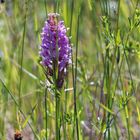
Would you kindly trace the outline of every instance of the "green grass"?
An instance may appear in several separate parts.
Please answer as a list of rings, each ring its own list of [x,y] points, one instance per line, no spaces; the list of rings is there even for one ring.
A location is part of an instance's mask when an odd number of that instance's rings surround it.
[[[140,110],[139,112],[140,104],[139,99],[140,87],[139,89],[140,81],[140,36],[140,1],[138,0],[89,0],[26,0],[13,0],[0,4],[0,140],[11,140],[14,136],[14,134],[17,129],[21,131],[24,140],[32,139],[45,140],[58,139],[71,140],[75,139],[80,140],[103,140],[101,139],[110,140],[126,139],[131,140],[140,138]],[[70,38],[72,49],[72,63],[69,67],[67,76],[63,87],[61,91],[57,89],[55,84],[50,86],[46,81],[43,69],[39,63],[39,47],[41,43],[40,34],[47,18],[47,13],[58,12],[61,20],[64,20],[66,27],[70,28],[67,34]],[[54,75],[54,82],[56,78]]]

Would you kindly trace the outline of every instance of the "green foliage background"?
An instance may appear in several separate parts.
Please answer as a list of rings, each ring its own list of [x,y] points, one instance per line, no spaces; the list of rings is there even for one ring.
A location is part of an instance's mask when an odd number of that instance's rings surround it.
[[[73,64],[77,71],[77,82],[76,89],[79,131],[80,140],[85,139],[140,139],[140,110],[139,96],[140,90],[139,86],[140,78],[140,24],[140,4],[139,0],[54,0],[8,0],[0,4],[0,78],[1,82],[0,87],[0,139],[12,139],[15,129],[22,130],[23,139],[32,139],[36,135],[40,139],[45,139],[45,126],[44,91],[45,77],[42,68],[39,63],[39,47],[41,43],[40,34],[47,18],[48,13],[56,12],[60,14],[60,19],[64,20],[66,27],[70,28],[67,34],[71,36],[71,40],[73,52]],[[61,103],[63,107],[62,120],[66,126],[61,132],[61,138],[64,138],[63,131],[66,131],[66,137],[71,140],[76,138],[76,134],[72,134],[75,130],[74,123],[74,106],[72,76],[72,65],[70,65],[68,78],[65,79],[64,91],[61,96]],[[48,107],[47,113],[48,115],[48,129],[47,131],[49,139],[55,139],[55,112],[54,93],[49,89],[47,101]],[[78,58],[76,58],[76,48],[78,44]],[[79,66],[75,67],[75,59],[77,60]],[[33,130],[31,130],[27,122],[29,122]],[[77,22],[79,15],[80,23]]]

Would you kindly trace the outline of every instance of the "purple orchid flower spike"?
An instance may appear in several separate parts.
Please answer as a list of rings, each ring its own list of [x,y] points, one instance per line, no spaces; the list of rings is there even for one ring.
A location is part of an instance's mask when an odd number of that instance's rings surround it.
[[[52,13],[48,14],[48,19],[45,23],[45,27],[44,25],[41,35],[42,42],[41,46],[40,55],[42,59],[41,63],[43,67],[47,68],[46,74],[48,75],[46,76],[52,76],[55,74],[57,75],[56,80],[57,86],[58,88],[62,88],[67,71],[67,67],[68,65],[71,61],[71,48],[70,44],[69,39],[66,34],[67,30],[64,24],[64,21],[61,21],[57,18],[59,18],[59,14],[55,13]]]

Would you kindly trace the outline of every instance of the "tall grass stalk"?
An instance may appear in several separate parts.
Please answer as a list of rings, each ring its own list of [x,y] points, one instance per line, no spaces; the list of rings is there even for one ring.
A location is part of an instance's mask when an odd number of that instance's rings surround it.
[[[47,103],[48,95],[47,88],[45,86],[45,121],[46,135],[46,140],[48,140],[48,134],[47,136],[48,130],[47,132],[48,120],[48,107]]]
[[[125,110],[126,123],[127,130],[128,138],[127,136],[128,140],[131,140],[130,129],[129,117],[128,112],[128,108],[126,104],[125,108],[124,112]]]
[[[65,88],[66,90],[64,94],[65,94],[64,110],[65,111],[63,115],[63,120],[64,118],[63,122],[64,120],[64,140],[67,140],[67,123],[66,119],[67,115],[68,112],[66,111],[68,111],[67,108],[68,95],[69,91],[67,90],[69,87],[68,88],[69,84],[69,67],[68,65],[68,70],[66,80],[66,84]],[[73,14],[74,6],[74,0],[72,0],[71,3],[71,10],[70,19],[70,23],[69,28],[70,26],[69,35],[71,38],[72,28]],[[73,62],[72,64],[72,70],[73,84],[74,82],[74,71]],[[73,52],[72,54],[72,63],[73,61]],[[67,7],[68,9],[68,4]],[[70,42],[71,44],[71,39]]]
[[[75,136],[75,122],[77,114],[76,98],[75,87],[75,77],[74,64],[74,54],[72,49],[72,75],[73,87],[74,97],[73,95],[74,101],[74,122],[73,126],[74,124],[73,129],[73,139]],[[69,34],[71,37],[72,32],[72,28],[73,18],[74,4],[74,0],[72,0],[71,3],[71,10],[70,23],[70,30]]]
[[[55,103],[56,109],[55,107],[56,113],[56,140],[60,140],[60,99],[59,94],[56,88],[55,89]]]
[[[44,0],[45,11],[46,13],[46,19],[47,17],[47,0]]]
[[[64,123],[64,140],[67,140],[67,124],[66,120],[67,112],[67,107],[68,95],[68,91],[66,91],[65,94],[65,98],[64,107],[64,111],[63,115],[64,121],[63,119]],[[68,76],[67,78],[66,85],[66,90],[68,87]]]
[[[58,13],[59,13],[59,10],[60,0],[55,0],[54,11]]]
[[[109,58],[110,52],[110,48],[108,47],[107,49],[106,47],[104,61],[103,60],[104,69],[103,80],[103,84],[105,84],[104,87],[105,87],[107,91],[106,90],[107,94],[104,96],[106,97],[105,106],[110,109],[110,101],[109,103],[111,95],[109,94],[111,94],[110,87],[110,81],[109,83],[110,75],[110,63]],[[106,19],[107,20],[103,21],[103,26],[106,38],[105,39],[105,46],[108,46],[109,42],[110,41],[106,39],[107,37],[107,35],[108,37],[110,33],[109,20],[109,9],[108,0],[102,1],[100,0],[102,14]],[[103,117],[101,127],[101,131],[99,136],[99,140],[103,139],[102,138],[103,131],[104,129],[104,125],[106,124],[108,126],[109,118],[110,114],[108,111],[108,115],[105,109],[104,111],[103,113]],[[110,129],[111,128],[107,127],[106,128],[107,130],[104,134],[104,139],[106,139],[106,133],[107,133],[108,136],[108,140],[110,139]],[[107,114],[107,118],[106,115],[106,113]],[[102,95],[101,98],[103,97]]]
[[[120,7],[120,0],[118,0],[117,11],[116,25],[115,36],[115,46],[113,47],[115,47],[114,51],[114,55],[113,56],[115,57],[113,57],[111,69],[109,77],[109,83],[107,84],[111,85],[109,87],[109,92],[111,90],[110,87],[111,89],[112,77],[114,69],[115,63],[116,58],[117,50],[119,51],[119,47],[117,43],[117,38],[119,30],[119,21]],[[108,100],[108,108],[111,110],[112,109],[113,101],[112,95],[111,95]],[[110,115],[111,115],[108,111],[108,116],[107,127],[109,125],[110,119]],[[108,127],[108,132],[109,136],[108,134],[108,140],[110,140],[110,127]]]
[[[24,11],[25,9],[24,13],[25,12],[24,18],[23,22],[24,20],[23,29],[22,41],[21,52],[20,64],[21,68],[20,70],[20,74],[19,77],[20,75],[19,86],[19,106],[21,106],[21,101],[22,103],[21,96],[21,90],[22,82],[22,78],[23,72],[22,74],[23,69],[22,71],[23,63],[23,58],[24,54],[23,56],[24,50],[25,36],[26,30],[26,26],[27,14],[28,6],[27,8],[28,2],[29,1],[25,0],[25,6]]]
[[[76,130],[77,134],[76,137],[77,135],[77,140],[79,140],[79,128],[78,121],[77,106],[77,99],[76,94],[77,96],[76,92],[77,94],[77,68],[78,54],[78,41],[79,27],[80,13],[79,11],[78,16],[77,23],[77,27],[76,42],[76,53],[75,68],[75,72],[74,85],[73,84],[74,88],[73,86],[74,90],[74,121],[75,119],[74,124],[76,121]]]

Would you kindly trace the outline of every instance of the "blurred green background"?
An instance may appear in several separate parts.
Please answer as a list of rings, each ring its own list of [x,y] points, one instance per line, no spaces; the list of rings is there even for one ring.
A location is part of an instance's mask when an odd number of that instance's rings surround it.
[[[139,110],[140,106],[139,100],[140,65],[140,6],[139,0],[54,0],[5,0],[5,2],[0,4],[0,77],[1,81],[0,88],[0,140],[12,140],[15,129],[22,129],[23,140],[34,140],[34,134],[26,122],[29,121],[39,138],[43,139],[45,131],[44,118],[44,89],[45,77],[42,68],[39,63],[39,52],[41,41],[40,34],[47,18],[48,13],[56,12],[60,14],[60,20],[64,20],[65,26],[70,28],[66,35],[71,36],[71,41],[73,52],[73,58],[75,59],[77,41],[78,41],[77,94],[77,100],[78,118],[80,133],[80,139],[87,139],[91,140],[102,139],[108,139],[109,131],[111,132],[110,139],[116,140],[121,139],[125,140],[130,139],[136,140],[140,139],[140,114]],[[67,112],[64,113],[64,119],[66,123],[67,139],[71,140],[75,139],[73,136],[73,104],[72,75],[72,67],[70,64],[68,79],[64,86],[65,91],[68,90],[68,92],[62,94],[62,104],[64,103],[66,94],[67,94]],[[55,139],[54,96],[51,90],[48,94],[48,133],[49,139]],[[26,117],[24,118],[20,110],[21,109],[23,111]],[[78,26],[78,16],[81,18]],[[69,80],[68,87],[65,85]],[[77,29],[79,30],[77,39]],[[73,60],[74,66],[75,68],[75,63]],[[13,95],[11,96],[9,92]]]

